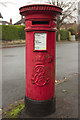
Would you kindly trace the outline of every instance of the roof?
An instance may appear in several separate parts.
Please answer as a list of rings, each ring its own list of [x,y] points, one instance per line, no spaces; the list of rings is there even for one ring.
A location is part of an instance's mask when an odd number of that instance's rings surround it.
[[[15,23],[14,25],[18,25],[22,23],[26,24],[25,23],[25,18],[22,18],[22,19]]]
[[[2,22],[2,25],[9,24],[7,25],[12,25],[8,22],[6,21],[0,21],[1,24]]]
[[[73,25],[75,23],[64,23],[61,25]]]

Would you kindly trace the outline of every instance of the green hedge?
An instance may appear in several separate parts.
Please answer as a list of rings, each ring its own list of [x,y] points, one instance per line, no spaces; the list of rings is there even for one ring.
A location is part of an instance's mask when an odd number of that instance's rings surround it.
[[[25,26],[23,25],[2,25],[2,40],[22,40],[20,39],[25,40],[25,30],[24,32]],[[69,31],[67,30],[58,30],[57,34],[57,38],[58,38],[58,34],[60,34],[60,39],[63,40],[69,40]]]
[[[63,40],[69,40],[69,31],[65,30],[58,30],[58,34],[60,34],[60,39]]]
[[[18,28],[18,33],[19,39],[21,39],[25,40],[25,30],[24,32],[25,26],[23,25],[24,26],[20,25],[16,25],[17,30]]]
[[[2,40],[17,40],[21,39],[25,40],[25,31],[24,30],[25,26],[15,25],[2,25]]]

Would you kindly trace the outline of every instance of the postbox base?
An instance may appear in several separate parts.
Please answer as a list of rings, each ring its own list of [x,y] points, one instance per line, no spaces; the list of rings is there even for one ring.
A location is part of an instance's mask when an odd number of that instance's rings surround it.
[[[42,116],[46,116],[52,114],[54,112],[55,112],[56,105],[56,101],[55,97],[49,100],[41,101],[32,100],[27,97],[25,97],[25,109],[28,114],[32,116],[40,116],[40,117]]]

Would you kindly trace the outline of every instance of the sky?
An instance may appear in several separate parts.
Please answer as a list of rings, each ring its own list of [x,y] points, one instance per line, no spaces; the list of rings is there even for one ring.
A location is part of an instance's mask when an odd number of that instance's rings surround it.
[[[9,22],[10,22],[10,18],[12,18],[12,22],[13,24],[20,20],[21,19],[21,15],[19,13],[19,8],[26,5],[31,4],[39,4],[37,3],[43,4],[48,2],[48,0],[0,0],[0,11],[3,17],[3,20]],[[2,2],[6,4],[6,6],[5,6],[1,4]],[[75,0],[72,0],[74,3]],[[79,1],[80,1],[80,0],[76,0],[78,2]],[[55,2],[58,0],[54,0]],[[61,1],[63,0],[59,0],[59,2]],[[65,3],[66,0],[65,0],[64,0]],[[71,1],[69,0],[67,0],[67,1]]]

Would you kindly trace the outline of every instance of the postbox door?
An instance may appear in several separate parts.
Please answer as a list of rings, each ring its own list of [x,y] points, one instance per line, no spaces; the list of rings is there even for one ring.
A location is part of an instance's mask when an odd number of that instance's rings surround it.
[[[54,95],[55,91],[54,93],[55,80],[54,82],[55,78],[55,35],[56,37],[55,32],[36,31],[34,32],[28,32],[26,33],[27,38],[26,45],[26,57],[27,55],[26,62],[26,96],[31,99],[36,100],[46,100],[50,99],[54,97]]]

